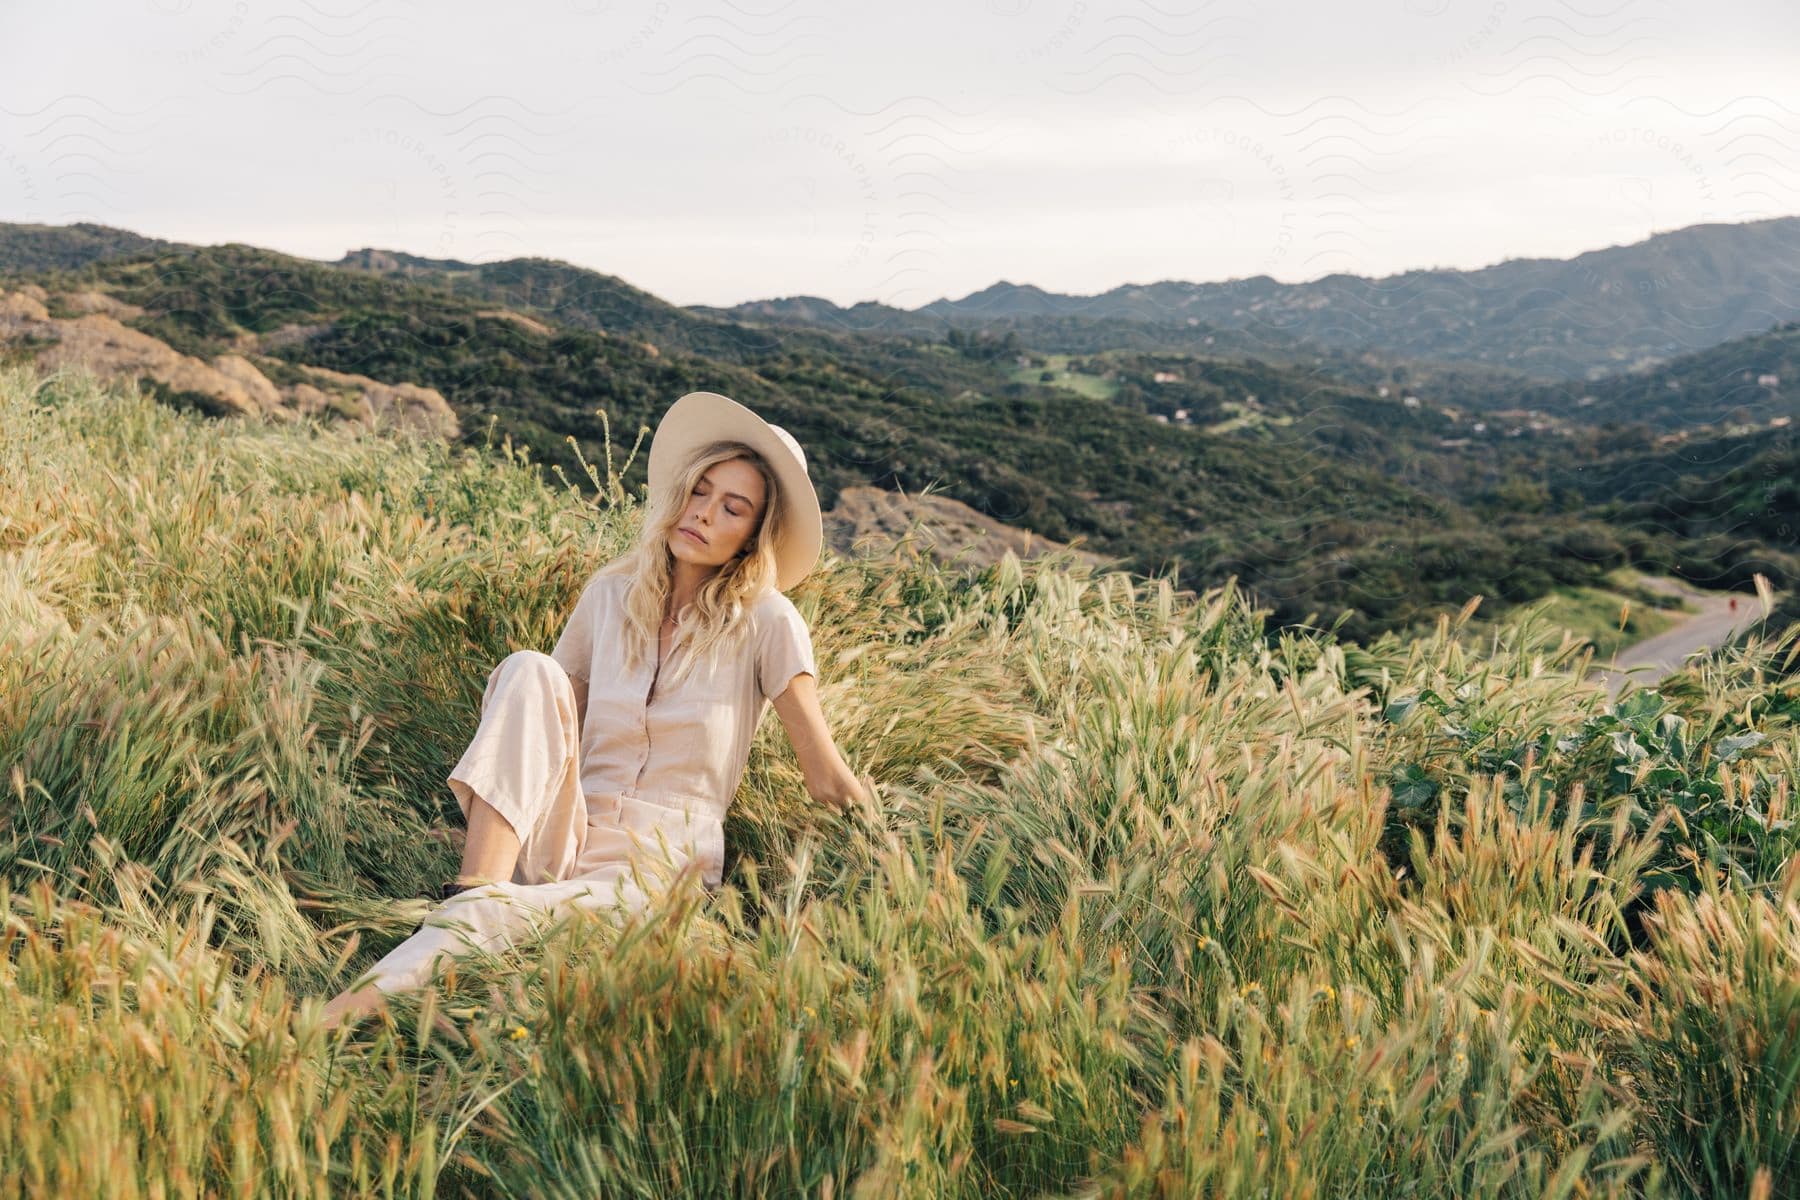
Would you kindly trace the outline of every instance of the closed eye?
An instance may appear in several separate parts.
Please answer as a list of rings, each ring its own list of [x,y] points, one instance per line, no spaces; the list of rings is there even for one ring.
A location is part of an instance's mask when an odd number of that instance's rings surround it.
[[[727,503],[727,510],[731,515],[738,516],[745,515],[746,510],[733,507]],[[698,486],[694,489],[693,494],[698,495],[704,494]]]

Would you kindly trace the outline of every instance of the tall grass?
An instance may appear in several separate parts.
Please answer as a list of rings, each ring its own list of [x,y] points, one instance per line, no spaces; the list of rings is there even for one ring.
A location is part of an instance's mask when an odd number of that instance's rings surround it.
[[[1800,1194],[1800,871],[1792,854],[1800,685],[1772,670],[1795,631],[1774,631],[1610,705],[1574,639],[1529,611],[1476,650],[1456,636],[1474,606],[1422,637],[1355,646],[1323,630],[1271,630],[1235,582],[1198,596],[1061,557],[958,574],[911,553],[885,563],[832,557],[793,594],[814,628],[824,706],[846,758],[877,781],[875,806],[839,816],[812,803],[777,720],[764,724],[727,824],[727,882],[712,895],[689,887],[641,915],[569,918],[534,943],[469,959],[360,1030],[322,1033],[318,1005],[411,930],[457,862],[458,815],[442,780],[471,735],[487,671],[510,651],[551,645],[584,579],[628,543],[639,514],[616,463],[597,464],[581,491],[512,451],[180,414],[86,374],[0,373],[0,863],[0,1195],[943,1196],[1691,1196]]]

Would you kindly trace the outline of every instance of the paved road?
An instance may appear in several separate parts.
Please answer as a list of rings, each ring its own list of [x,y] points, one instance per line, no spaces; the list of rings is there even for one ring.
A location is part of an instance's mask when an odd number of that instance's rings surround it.
[[[1724,642],[1738,630],[1755,624],[1762,614],[1760,599],[1753,593],[1734,593],[1702,591],[1678,580],[1646,577],[1642,582],[1650,588],[1674,595],[1683,595],[1696,605],[1700,611],[1663,633],[1621,649],[1609,665],[1593,667],[1591,675],[1605,680],[1611,696],[1616,698],[1629,681],[1639,688],[1649,687],[1683,666],[1685,658],[1694,652]],[[1731,599],[1737,599],[1736,612],[1731,611]]]

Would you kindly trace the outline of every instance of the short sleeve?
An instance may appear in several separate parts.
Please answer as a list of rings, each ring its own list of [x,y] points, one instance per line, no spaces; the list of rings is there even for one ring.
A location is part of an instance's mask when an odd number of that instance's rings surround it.
[[[587,582],[550,656],[571,676],[586,680],[591,676],[595,631],[603,613],[605,579],[597,575]]]
[[[794,676],[801,673],[818,674],[809,630],[802,615],[786,596],[776,593],[780,600],[770,603],[759,626],[755,659],[758,690],[765,700],[771,700],[783,693]]]

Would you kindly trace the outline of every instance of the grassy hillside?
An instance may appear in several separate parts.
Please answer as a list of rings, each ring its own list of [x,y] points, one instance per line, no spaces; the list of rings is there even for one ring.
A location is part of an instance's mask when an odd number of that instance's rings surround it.
[[[171,245],[159,239],[145,237],[129,230],[84,222],[61,226],[0,222],[0,272],[26,274],[50,270],[75,269],[110,258],[141,256]]]
[[[1729,577],[1732,585],[1742,585],[1764,556],[1779,564],[1778,574],[1789,574],[1800,546],[1800,451],[1793,426],[1729,436],[1701,437],[1678,443],[1637,446],[1579,468],[1564,468],[1563,483],[1585,493],[1595,515],[1619,530],[1637,529],[1653,536],[1671,538],[1694,553],[1687,575],[1697,579]],[[1694,571],[1704,560],[1712,574]]]
[[[347,270],[237,245],[118,261],[38,277],[50,288],[97,288],[146,310],[135,326],[194,356],[245,353],[272,378],[299,363],[437,389],[457,413],[467,445],[499,435],[580,484],[582,458],[623,462],[625,486],[636,488],[644,468],[631,449],[672,397],[699,388],[724,391],[791,430],[810,450],[814,481],[827,507],[843,485],[867,484],[916,492],[931,484],[996,519],[1123,559],[1141,573],[1178,569],[1180,585],[1195,590],[1236,576],[1283,624],[1345,614],[1349,633],[1362,637],[1418,619],[1479,592],[1498,603],[1531,598],[1517,584],[1580,583],[1597,567],[1560,553],[1574,526],[1500,537],[1446,493],[1426,494],[1407,479],[1434,461],[1417,453],[1439,418],[1257,362],[1212,365],[1214,407],[1254,386],[1276,414],[1307,413],[1273,438],[1263,426],[1225,437],[1155,420],[1146,363],[1124,359],[1122,394],[1101,400],[1050,384],[1012,384],[1005,339],[935,343],[802,332],[760,354],[715,358],[647,345],[638,334],[556,324],[461,295],[439,282]],[[619,301],[695,327],[706,323],[638,296]],[[1406,586],[1411,567],[1394,561],[1396,549],[1421,555],[1425,587]]]
[[[1657,431],[1693,430],[1700,426],[1764,426],[1772,419],[1800,420],[1800,322],[1788,321],[1769,329],[1653,366],[1580,385],[1545,386],[1520,392],[1517,403],[1573,417],[1592,424],[1640,422]]]
[[[876,807],[837,818],[810,803],[777,718],[767,718],[727,824],[726,883],[715,893],[680,892],[642,919],[581,918],[512,953],[478,958],[370,1025],[325,1036],[318,1004],[410,931],[457,862],[455,805],[442,781],[474,729],[485,675],[512,649],[549,647],[588,574],[626,544],[639,516],[617,482],[592,498],[551,486],[516,456],[338,431],[203,420],[81,376],[0,370],[0,887],[0,1194],[1112,1196],[1767,1196],[1799,1175],[1800,867],[1793,858],[1800,694],[1761,671],[1768,640],[1608,708],[1563,633],[1537,623],[1503,627],[1491,654],[1470,652],[1447,619],[1434,636],[1356,645],[1289,631],[1272,642],[1243,594],[1011,558],[976,576],[831,558],[792,594],[813,630],[828,721],[849,762],[873,782]]]

